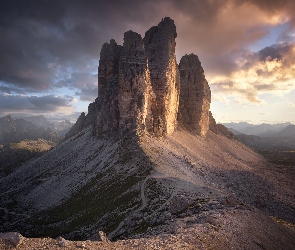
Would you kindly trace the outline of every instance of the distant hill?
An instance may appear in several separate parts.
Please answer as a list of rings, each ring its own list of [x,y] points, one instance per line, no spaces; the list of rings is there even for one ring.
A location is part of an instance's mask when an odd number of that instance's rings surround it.
[[[38,140],[24,140],[17,143],[11,143],[10,146],[11,149],[18,149],[27,150],[33,152],[43,152],[48,150],[53,147],[57,145],[57,143],[51,141],[47,141],[39,138]]]
[[[58,134],[54,132],[49,128],[38,127],[34,124],[23,119],[12,119],[10,115],[0,118],[0,144],[5,145],[9,145],[10,143],[14,143],[19,142],[26,139],[32,140],[36,140],[40,138],[50,141],[57,142],[61,140],[61,138]]]
[[[46,129],[49,128],[58,134],[63,137],[69,130],[73,125],[74,124],[67,120],[55,123],[51,122],[50,122],[42,115],[36,115],[38,116],[24,117],[23,119],[32,123],[38,127],[42,127]]]
[[[21,118],[27,121],[32,123],[38,127],[49,128],[52,130],[54,130],[54,124],[50,122],[42,115],[36,115],[38,116],[25,117]]]
[[[66,121],[62,121],[54,124],[54,131],[60,135],[60,136],[64,137],[65,135],[70,129],[74,124],[69,121],[70,120],[64,120]]]
[[[235,135],[236,139],[237,139],[241,142],[255,149],[260,150],[280,150],[278,151],[287,150],[295,150],[295,136],[291,137],[263,137],[251,135],[239,134],[240,135]]]
[[[224,125],[229,129],[235,129],[233,130],[235,131],[229,130],[235,134],[240,134],[238,133],[249,135],[254,135],[262,137],[272,137],[277,136],[278,133],[286,128],[287,126],[292,125],[290,122],[274,124],[266,124],[264,123],[259,125],[255,125],[244,122],[241,122],[237,123],[226,123],[222,124]]]
[[[228,128],[231,128],[236,130],[241,131],[247,128],[248,127],[254,126],[255,125],[246,122],[242,122],[234,123],[236,122],[233,122],[229,123],[224,123],[222,124]]]
[[[289,125],[281,131],[276,134],[277,137],[293,137],[294,139],[295,135],[295,125],[291,124],[292,125]]]
[[[226,128],[235,135],[237,135],[242,134],[242,133],[235,129],[231,128]]]
[[[47,141],[43,139],[33,140],[26,140],[28,139],[15,143],[10,143],[10,146],[0,147],[0,177],[5,176],[10,173],[17,168],[27,161],[35,157],[39,156],[46,151],[53,147],[57,145],[57,142]]]

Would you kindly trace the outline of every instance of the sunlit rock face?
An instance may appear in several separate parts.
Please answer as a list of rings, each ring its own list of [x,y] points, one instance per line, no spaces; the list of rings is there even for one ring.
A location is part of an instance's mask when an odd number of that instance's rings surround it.
[[[151,81],[152,88],[156,98],[152,105],[153,124],[152,128],[155,135],[161,136],[165,134],[170,134],[174,131],[177,124],[177,114],[179,102],[179,74],[176,60],[175,51],[176,44],[175,39],[177,35],[175,25],[173,20],[167,17],[160,22],[158,26],[155,26],[149,29],[145,34],[144,42],[148,58],[148,67],[150,71]]]
[[[124,134],[129,133],[139,135],[146,132],[156,136],[162,136],[166,134],[171,134],[175,129],[177,125],[177,116],[179,100],[179,76],[175,53],[175,48],[176,28],[173,20],[169,18],[165,18],[156,26],[147,31],[144,39],[138,34],[130,30],[124,34],[124,42],[123,47],[116,44],[115,40],[111,40],[109,44],[104,44],[101,51],[98,73],[98,113],[95,122],[95,134],[99,136],[111,134]]]
[[[147,133],[153,136],[160,137],[173,133],[178,125],[196,135],[206,136],[209,128],[209,111],[211,99],[211,93],[200,62],[196,55],[186,55],[182,58],[178,68],[175,52],[176,43],[175,39],[177,35],[174,21],[167,16],[158,25],[151,28],[146,32],[143,39],[139,33],[131,31],[125,32],[123,46],[119,45],[113,40],[103,45],[101,50],[98,71],[98,98],[89,106],[87,116],[82,115],[74,131],[78,132],[90,124],[93,125],[94,134],[99,137],[130,135],[141,135]]]
[[[202,67],[198,57],[193,54],[182,56],[179,66],[180,76],[180,90],[179,113],[179,121],[186,129],[194,134],[202,136],[206,136],[209,129],[209,113],[211,98],[211,92],[208,83],[205,78],[204,71]]]
[[[119,79],[118,100],[119,112],[120,116],[119,121],[119,127],[120,133],[130,133],[139,135],[147,130],[151,130],[152,122],[151,106],[150,104],[153,98],[153,95],[150,82],[150,75],[147,65],[147,58],[143,42],[143,40],[139,34],[132,31],[129,31],[124,34],[124,42],[121,54],[119,66]]]

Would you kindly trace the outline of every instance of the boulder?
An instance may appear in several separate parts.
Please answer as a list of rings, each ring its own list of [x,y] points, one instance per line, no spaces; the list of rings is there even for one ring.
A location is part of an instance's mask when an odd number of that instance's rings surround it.
[[[20,233],[16,232],[8,232],[6,233],[0,233],[0,238],[3,240],[8,241],[12,244],[13,244],[14,247],[16,247],[21,244],[24,238]]]
[[[179,195],[181,196],[176,196],[172,198],[169,209],[172,214],[178,214],[184,211],[189,208],[190,202],[184,195]]]

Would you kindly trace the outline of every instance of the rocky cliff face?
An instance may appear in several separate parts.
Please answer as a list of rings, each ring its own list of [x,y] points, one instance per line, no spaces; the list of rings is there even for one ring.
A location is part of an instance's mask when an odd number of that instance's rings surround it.
[[[87,117],[78,118],[79,126],[75,126],[72,131],[71,136],[92,124],[94,129],[94,134],[98,137],[127,134],[140,135],[147,133],[157,137],[163,136],[174,132],[178,124],[195,135],[206,136],[209,128],[209,111],[211,99],[211,93],[200,62],[197,56],[192,54],[182,57],[179,68],[176,61],[175,50],[176,44],[175,39],[177,35],[174,21],[166,16],[158,25],[151,28],[146,32],[143,40],[140,34],[131,31],[125,32],[123,46],[118,45],[113,39],[102,46],[98,71],[98,97],[94,103],[90,104]],[[83,119],[88,121],[80,125]]]
[[[153,99],[153,95],[150,80],[150,74],[147,65],[147,58],[143,42],[143,40],[140,35],[132,31],[129,31],[124,34],[124,41],[119,66],[119,83],[118,100],[120,117],[119,122],[119,129],[121,133],[130,132],[134,134],[140,134],[146,130],[151,130],[152,122],[151,109],[150,104]]]
[[[176,28],[173,21],[169,18],[165,18],[156,26],[147,31],[144,39],[138,34],[130,30],[124,34],[124,42],[123,46],[117,45],[114,39],[103,45],[101,52],[98,72],[99,76],[98,81],[98,96],[97,115],[94,122],[95,134],[100,137],[105,135],[130,133],[139,135],[145,132],[158,136],[162,136],[166,134],[170,134],[174,131],[177,124],[177,117],[179,93],[179,76],[175,53],[175,48]]]
[[[119,62],[122,46],[118,45],[114,40],[111,40],[109,44],[105,43],[102,47],[100,57],[98,72],[98,95],[97,112],[97,116],[95,120],[95,135],[101,136],[105,134],[114,133],[118,132],[119,122],[119,116],[120,118],[118,103],[118,82]]]
[[[179,116],[179,121],[186,129],[194,134],[204,136],[207,134],[209,127],[209,113],[211,98],[211,92],[208,83],[205,78],[204,71],[202,67],[198,57],[193,54],[182,56],[179,66],[180,76],[180,93]]]
[[[166,17],[160,22],[158,26],[155,26],[148,30],[145,34],[144,42],[148,58],[148,66],[150,71],[152,88],[156,99],[151,105],[153,117],[153,133],[156,135],[161,136],[165,134],[170,134],[174,131],[177,124],[177,115],[179,100],[179,74],[176,60],[175,51],[176,44],[175,39],[177,37],[176,28],[172,19]]]

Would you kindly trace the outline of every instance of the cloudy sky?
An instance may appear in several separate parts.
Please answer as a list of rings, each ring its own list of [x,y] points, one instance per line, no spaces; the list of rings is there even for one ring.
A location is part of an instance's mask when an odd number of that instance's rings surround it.
[[[35,114],[42,114],[51,119],[75,119],[80,112],[87,111],[87,105],[97,97],[97,69],[99,61],[99,55],[102,44],[113,38],[122,45],[124,32],[130,30],[136,31],[142,35],[152,26],[157,25],[163,17],[169,16],[174,20],[177,28],[177,61],[186,53],[193,53],[199,56],[212,92],[211,110],[218,122],[245,121],[259,123],[295,122],[295,0],[289,0],[156,0],[9,0],[0,2],[0,115],[27,116]]]

